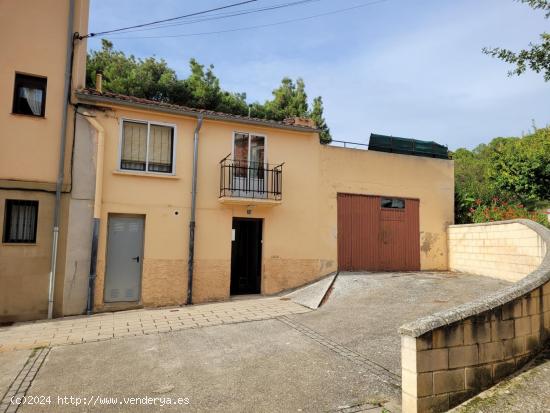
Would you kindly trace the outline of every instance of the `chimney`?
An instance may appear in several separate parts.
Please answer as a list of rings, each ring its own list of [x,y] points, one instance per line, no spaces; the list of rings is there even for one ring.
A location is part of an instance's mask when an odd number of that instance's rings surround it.
[[[292,118],[287,118],[283,120],[284,123],[288,125],[301,126],[312,128],[317,128],[317,127],[314,120],[312,119],[301,117],[290,117]]]
[[[102,71],[98,70],[96,73],[96,77],[95,88],[97,92],[102,93],[102,86],[103,76]]]

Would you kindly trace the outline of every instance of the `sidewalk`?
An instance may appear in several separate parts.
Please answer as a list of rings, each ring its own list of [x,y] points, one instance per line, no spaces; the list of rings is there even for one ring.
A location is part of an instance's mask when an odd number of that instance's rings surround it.
[[[269,319],[285,315],[302,313],[311,311],[307,308],[279,297],[258,298],[190,306],[156,309],[145,309],[98,314],[90,316],[79,316],[14,324],[13,326],[0,328],[0,352],[25,349],[91,342],[131,336],[136,336],[182,330],[184,329]]]

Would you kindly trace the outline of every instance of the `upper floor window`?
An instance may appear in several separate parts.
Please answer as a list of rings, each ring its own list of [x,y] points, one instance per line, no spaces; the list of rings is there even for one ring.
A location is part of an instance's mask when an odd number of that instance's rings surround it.
[[[15,81],[13,105],[12,112],[17,114],[21,114],[42,117],[44,117],[45,113],[46,92],[47,78],[21,74],[17,73],[15,77]]]
[[[7,199],[5,205],[4,227],[3,238],[3,243],[35,243],[36,239],[38,210],[38,201],[18,200]]]
[[[142,171],[160,173],[174,173],[174,149],[175,127],[173,126],[148,122],[123,120],[122,129],[120,169],[127,170]]]

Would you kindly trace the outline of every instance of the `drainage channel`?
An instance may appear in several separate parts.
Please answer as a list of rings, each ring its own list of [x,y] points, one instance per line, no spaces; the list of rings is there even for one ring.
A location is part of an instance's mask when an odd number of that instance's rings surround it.
[[[20,405],[18,404],[12,403],[12,398],[20,398],[25,396],[39,370],[43,364],[46,357],[50,353],[50,348],[41,348],[33,351],[25,364],[11,384],[6,393],[4,394],[0,403],[0,413],[13,413],[17,411]]]
[[[282,316],[277,318],[280,321],[334,352],[356,364],[363,366],[370,373],[376,376],[382,381],[391,385],[397,388],[401,388],[401,378],[399,375],[392,372],[381,365],[371,360],[359,353],[340,344],[293,320],[292,320],[286,316]]]

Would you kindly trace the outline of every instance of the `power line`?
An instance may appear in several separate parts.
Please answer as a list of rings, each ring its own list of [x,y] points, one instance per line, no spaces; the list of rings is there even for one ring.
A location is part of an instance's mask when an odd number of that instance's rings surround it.
[[[136,28],[144,27],[161,23],[172,21],[203,14],[209,13],[215,11],[226,9],[258,1],[259,0],[248,0],[235,3],[206,10],[192,13],[185,15],[175,17],[142,24],[115,29],[96,33],[90,33],[86,35],[79,36],[80,39],[98,36],[102,36],[106,34],[118,32]]]
[[[198,23],[206,21],[216,20],[262,12],[275,10],[290,7],[302,5],[308,3],[321,1],[319,0],[301,0],[293,2],[284,3],[266,7],[252,9],[248,9],[241,11],[225,13],[221,13],[186,21],[179,23],[175,23],[160,25],[154,27],[140,28],[133,30],[127,30],[122,34],[145,31],[155,30],[170,27],[179,26]]]
[[[240,31],[257,29],[262,28],[276,26],[301,21],[309,20],[317,18],[341,13],[389,1],[387,0],[376,0],[370,2],[350,7],[339,9],[324,13],[298,18],[280,21],[272,23],[242,27],[231,29],[216,31],[189,33],[170,35],[146,36],[118,37],[113,37],[113,39],[121,40],[140,39],[176,38],[181,37],[190,37],[206,35],[220,34]]]

